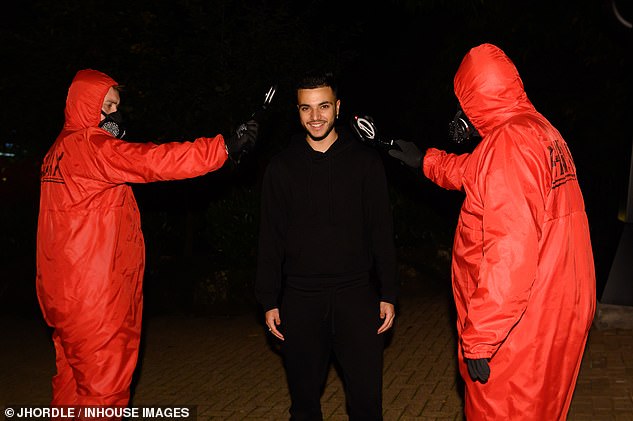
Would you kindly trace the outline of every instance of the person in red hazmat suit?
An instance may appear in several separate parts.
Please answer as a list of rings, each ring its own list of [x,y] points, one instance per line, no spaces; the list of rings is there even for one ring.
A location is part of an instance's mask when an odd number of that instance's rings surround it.
[[[120,98],[117,82],[105,74],[91,69],[78,71],[71,84],[67,96],[63,129],[45,157],[41,170],[41,193],[37,237],[37,261],[36,282],[37,294],[45,320],[53,329],[57,373],[52,380],[53,390],[52,405],[126,406],[129,400],[131,378],[136,365],[141,331],[142,283],[144,268],[144,243],[139,213],[130,183],[140,183],[196,177],[218,169],[230,158],[253,146],[257,135],[257,122],[249,121],[233,136],[201,137],[192,142],[155,143],[129,143],[120,139],[124,135],[119,109]]]
[[[389,154],[414,168],[422,168],[425,176],[441,187],[465,192],[454,241],[452,264],[452,285],[457,312],[459,370],[465,382],[465,413],[468,420],[565,420],[569,408],[596,302],[594,265],[587,218],[572,156],[562,136],[528,99],[516,67],[502,50],[492,44],[483,44],[471,49],[463,59],[454,79],[454,89],[461,108],[450,126],[451,136],[458,142],[477,134],[481,139],[472,152],[458,155],[433,148],[427,149],[424,156],[413,142],[397,140],[398,149],[389,150]]]

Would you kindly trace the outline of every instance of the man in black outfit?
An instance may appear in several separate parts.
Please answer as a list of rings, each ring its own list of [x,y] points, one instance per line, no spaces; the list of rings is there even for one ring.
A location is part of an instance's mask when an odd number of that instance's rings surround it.
[[[335,356],[342,370],[350,420],[382,420],[382,380],[384,333],[391,328],[395,315],[394,305],[397,293],[395,253],[392,218],[384,169],[378,153],[335,127],[340,107],[335,81],[330,73],[305,76],[297,86],[297,105],[301,124],[306,132],[293,138],[288,147],[270,161],[263,179],[256,295],[265,312],[265,320],[270,332],[280,340],[292,404],[290,410],[291,420],[322,420],[320,398],[327,375],[331,352]]]

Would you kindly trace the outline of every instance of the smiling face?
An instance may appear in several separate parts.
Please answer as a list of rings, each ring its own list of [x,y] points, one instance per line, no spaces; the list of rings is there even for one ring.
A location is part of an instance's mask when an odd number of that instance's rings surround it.
[[[326,150],[336,140],[338,136],[334,127],[339,111],[340,103],[331,87],[328,86],[309,89],[297,89],[297,105],[301,124],[305,129],[307,133],[307,142],[316,150]]]

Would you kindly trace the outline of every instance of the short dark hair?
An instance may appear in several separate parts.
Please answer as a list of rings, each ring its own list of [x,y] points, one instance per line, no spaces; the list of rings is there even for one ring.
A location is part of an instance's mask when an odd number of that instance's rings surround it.
[[[323,87],[330,87],[333,91],[336,98],[337,95],[338,88],[337,86],[336,79],[333,73],[329,71],[310,71],[305,73],[296,81],[295,86],[295,91],[302,89],[313,89]]]

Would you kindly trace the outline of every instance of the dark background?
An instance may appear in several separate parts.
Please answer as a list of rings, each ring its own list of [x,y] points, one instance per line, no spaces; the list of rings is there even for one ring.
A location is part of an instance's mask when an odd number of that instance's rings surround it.
[[[256,251],[260,181],[269,157],[283,147],[298,126],[291,81],[302,70],[315,67],[330,68],[339,74],[343,124],[356,112],[371,114],[384,134],[416,141],[421,146],[434,146],[461,153],[446,141],[446,126],[456,108],[451,79],[467,50],[486,41],[500,46],[517,65],[532,103],[563,133],[574,156],[590,222],[600,298],[623,225],[617,218],[626,194],[631,146],[631,30],[617,23],[607,1],[554,2],[387,0],[374,5],[358,1],[233,1],[227,0],[47,1],[25,0],[5,5],[0,19],[0,272],[0,311],[38,314],[34,285],[39,163],[62,127],[66,92],[74,74],[83,67],[102,70],[124,85],[122,110],[128,122],[128,140],[162,142],[229,133],[258,107],[270,83],[279,88],[263,124],[257,151],[238,167],[226,166],[219,171],[196,179],[134,186],[141,211],[147,247],[146,294],[147,312],[182,311],[209,314],[228,314],[254,306],[251,290]],[[447,273],[453,231],[462,198],[461,193],[444,191],[407,171],[385,155],[401,261],[422,273]],[[615,2],[631,22],[630,1]]]

